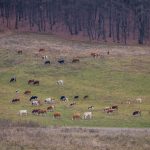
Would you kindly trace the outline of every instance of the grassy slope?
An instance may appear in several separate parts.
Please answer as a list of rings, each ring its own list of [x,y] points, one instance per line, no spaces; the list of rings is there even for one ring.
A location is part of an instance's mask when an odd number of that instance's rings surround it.
[[[0,50],[0,83],[1,87],[0,94],[0,103],[1,107],[0,112],[0,118],[6,118],[20,121],[25,120],[27,121],[32,120],[38,122],[43,125],[49,126],[53,125],[68,126],[86,126],[121,127],[150,127],[150,113],[149,115],[150,107],[150,78],[149,74],[150,70],[149,64],[150,64],[150,55],[126,55],[126,53],[119,58],[117,54],[121,54],[121,50],[115,55],[106,56],[100,59],[94,59],[90,57],[86,57],[82,58],[80,63],[72,64],[70,62],[73,56],[78,56],[80,55],[87,56],[85,49],[90,50],[90,45],[85,43],[79,43],[71,41],[65,41],[52,36],[37,35],[33,34],[28,35],[24,35],[16,35],[8,37],[8,45],[4,46]],[[57,99],[56,110],[62,112],[62,118],[59,120],[54,120],[51,112],[46,116],[34,116],[30,114],[26,117],[18,117],[17,112],[21,109],[27,109],[30,113],[35,107],[31,106],[29,100],[29,96],[24,96],[23,93],[27,89],[31,90],[33,95],[37,95],[42,102],[46,97],[53,97]],[[93,120],[84,121],[86,120],[74,121],[71,120],[73,113],[77,112],[84,113],[89,105],[94,105],[95,109],[93,113]],[[52,65],[48,66],[43,65],[41,58],[35,58],[32,53],[36,51],[41,46],[37,44],[42,40],[42,46],[48,49],[46,53],[52,61]],[[113,105],[115,104],[119,105],[119,111],[111,115],[107,115],[101,110],[106,106]],[[21,90],[19,96],[21,99],[21,104],[11,104],[10,100],[16,96],[15,90],[17,89]],[[129,99],[133,100],[138,97],[142,97],[144,102],[141,104],[134,103],[130,105],[124,103]],[[36,87],[27,85],[28,79],[36,79],[40,80],[41,85]],[[69,108],[69,105],[72,101],[72,97],[78,94],[81,98],[73,108]],[[66,65],[60,65],[56,63],[57,58],[64,56],[67,61]],[[142,117],[132,117],[131,115],[133,111],[141,108],[142,112]],[[22,56],[16,55],[16,44],[20,48],[28,47],[22,52],[24,52]],[[58,100],[61,95],[66,95],[69,99],[69,103],[62,103]],[[17,77],[17,83],[11,84],[8,82],[10,78],[14,73]],[[58,79],[63,79],[65,83],[64,87],[59,87],[55,84]],[[100,47],[105,49],[112,49],[112,47],[101,46],[93,44],[91,48],[99,49]],[[81,99],[85,95],[89,95],[89,99],[85,100]],[[128,47],[130,53],[130,49],[133,52],[136,47]],[[43,104],[40,108],[46,109],[47,105]],[[4,43],[4,39],[1,39],[0,43]],[[25,45],[26,40],[28,44]],[[64,51],[66,47],[67,51]]]

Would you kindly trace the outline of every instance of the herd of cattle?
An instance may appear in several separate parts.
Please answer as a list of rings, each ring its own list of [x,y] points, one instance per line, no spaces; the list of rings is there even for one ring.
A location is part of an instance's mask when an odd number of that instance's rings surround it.
[[[53,117],[56,118],[61,118],[62,116],[61,112],[55,112],[56,102],[56,100],[52,98],[46,98],[43,102],[39,100],[38,101],[38,96],[32,95],[31,97],[32,92],[30,90],[26,90],[23,94],[25,95],[29,95],[30,96],[29,101],[33,107],[36,106],[40,106],[44,104],[47,105],[47,108],[43,109],[34,109],[30,112],[34,115],[46,115],[48,111],[49,112],[53,112]],[[82,115],[78,112],[72,115],[72,120],[85,119],[92,119],[94,111],[94,106],[89,106],[86,110],[86,111],[82,113]],[[79,98],[79,96],[77,95],[73,97],[73,102],[71,103],[66,96],[62,96],[58,99],[62,102],[66,102],[69,103],[69,107],[74,107],[72,106],[76,105],[77,101]],[[119,108],[119,105],[114,105],[110,106],[107,106],[101,110],[107,114],[111,114],[114,112],[118,112]],[[33,85],[38,86],[40,85],[40,81],[38,80],[31,79],[27,81],[28,86],[29,85]],[[42,56],[42,59],[45,60],[44,64],[49,64],[51,63],[47,55]],[[11,103],[16,104],[20,102],[21,102],[20,98],[15,98],[11,100]],[[28,115],[29,112],[26,110],[20,110],[19,113],[20,116],[24,115]],[[135,110],[137,111],[133,111],[132,114],[134,116],[139,116],[141,115],[141,111],[139,110]],[[63,80],[59,80],[55,83],[59,86],[64,86],[64,82]],[[101,55],[97,53],[91,53],[91,56],[95,58],[99,57]],[[16,77],[14,76],[10,79],[10,83],[15,83],[16,81]],[[73,58],[72,63],[75,63],[80,62],[79,58]],[[65,63],[65,60],[63,59],[59,60],[58,59],[58,63],[63,64]],[[142,103],[142,99],[141,98],[137,98],[136,101],[138,103]],[[89,98],[89,95],[86,95],[81,98],[85,100]],[[46,50],[44,49],[39,49],[39,53],[43,52]],[[17,52],[19,55],[23,53],[21,50],[17,51]],[[127,101],[128,104],[131,104],[131,101]],[[107,55],[111,54],[109,53],[111,52],[107,51]],[[16,92],[18,92],[17,90]]]

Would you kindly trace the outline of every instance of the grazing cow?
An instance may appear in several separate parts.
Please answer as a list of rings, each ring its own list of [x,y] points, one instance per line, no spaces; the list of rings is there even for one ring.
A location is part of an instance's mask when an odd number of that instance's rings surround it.
[[[97,53],[92,52],[91,55],[91,56],[95,58],[99,56],[99,54]]]
[[[84,112],[83,117],[83,119],[92,119],[92,112]]]
[[[55,107],[54,105],[49,105],[51,106],[47,107],[47,111],[53,112]]]
[[[50,61],[48,60],[43,63],[45,64],[50,64]]]
[[[62,59],[63,60],[58,60],[58,63],[63,64],[64,64],[65,61]]]
[[[23,93],[26,95],[32,94],[31,93],[31,91],[27,90]]]
[[[11,83],[12,82],[16,82],[16,77],[15,76],[11,78],[9,82]]]
[[[39,106],[40,105],[40,101],[34,100],[36,101],[32,101],[32,106]]]
[[[22,54],[22,50],[18,50],[17,52],[18,54]]]
[[[62,85],[63,86],[64,85],[64,81],[62,80],[58,80],[57,83],[58,85]]]
[[[61,117],[61,113],[59,112],[55,112],[53,115],[53,116],[55,119],[59,119]]]
[[[85,99],[86,99],[90,96],[86,95],[82,98]]]
[[[38,113],[40,109],[34,109],[33,111],[32,109],[32,114],[38,114]]]
[[[79,99],[79,96],[74,96],[74,100],[75,100]]]
[[[135,111],[131,114],[134,116],[141,116],[141,111]]]
[[[46,55],[44,56],[42,56],[43,61],[44,60],[48,59],[48,56]]]
[[[46,50],[42,48],[38,50],[40,51],[38,52],[44,52]]]
[[[20,99],[18,98],[16,98],[11,101],[13,103],[20,102]]]
[[[32,80],[28,80],[28,84],[33,84],[34,82],[33,78]]]
[[[116,105],[112,106],[111,105],[111,109],[118,110],[118,106]]]
[[[77,113],[73,115],[72,120],[77,120],[81,119],[81,117],[80,113]]]
[[[142,98],[137,98],[136,101],[138,103],[142,103]]]
[[[38,115],[43,114],[41,115],[46,115],[47,113],[47,111],[45,110],[41,110],[41,108],[38,112]]]
[[[92,110],[90,111],[94,110],[94,106],[90,106],[89,105],[88,110]]]
[[[69,105],[71,106],[76,105],[76,103],[74,102]]]
[[[51,98],[47,98],[43,101],[47,104],[54,104],[55,102],[55,100]]]
[[[110,53],[108,49],[107,54],[108,56]]]
[[[37,80],[36,79],[33,83],[33,85],[39,85],[39,81]]]
[[[68,98],[65,96],[61,96],[60,99],[62,101],[68,101]]]
[[[105,113],[109,114],[114,112],[115,110],[116,109],[111,109],[111,108],[105,111],[107,112]]]
[[[110,109],[112,108],[110,107],[105,107],[104,110],[104,112],[106,112]]]
[[[72,61],[72,63],[76,63],[81,61],[77,58],[74,58]]]
[[[31,96],[29,100],[31,101],[31,100],[39,98],[36,96]]]
[[[19,110],[19,114],[20,116],[25,115],[27,115],[27,110]]]

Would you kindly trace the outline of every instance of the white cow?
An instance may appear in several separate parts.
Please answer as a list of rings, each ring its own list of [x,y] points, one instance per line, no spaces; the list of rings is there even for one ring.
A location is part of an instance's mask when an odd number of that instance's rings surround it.
[[[59,80],[58,79],[57,84],[63,86],[64,85],[64,81],[63,80]]]
[[[19,110],[19,114],[20,116],[25,115],[27,115],[27,110]]]
[[[84,112],[83,117],[83,119],[91,119],[92,117],[92,112]]]
[[[50,98],[46,98],[44,102],[47,104],[54,104],[55,102],[55,100],[49,97]]]
[[[35,106],[39,106],[40,104],[40,102],[38,101],[32,101],[32,105]]]
[[[43,58],[42,59],[46,60],[47,58],[48,60],[48,56],[46,55],[41,57]]]
[[[142,99],[141,98],[137,98],[136,101],[138,103],[142,103]]]

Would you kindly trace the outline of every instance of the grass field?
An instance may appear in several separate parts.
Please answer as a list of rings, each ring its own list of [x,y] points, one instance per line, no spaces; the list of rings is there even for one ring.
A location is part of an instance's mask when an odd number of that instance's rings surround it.
[[[65,40],[52,35],[36,34],[27,33],[25,34],[14,34],[0,37],[0,84],[1,88],[0,93],[0,119],[9,119],[15,121],[33,121],[45,126],[82,126],[93,127],[91,126],[100,127],[150,127],[150,52],[149,48],[145,46],[141,47],[135,46],[105,45],[94,43],[90,43]],[[49,112],[46,116],[35,116],[31,114],[31,111],[36,108],[46,109],[49,105],[44,104],[44,99],[48,97],[52,97],[56,99],[56,107],[55,111],[58,111],[62,113],[62,118],[59,120],[53,119],[53,113]],[[96,106],[93,112],[93,119],[89,120],[82,120],[72,121],[72,115],[77,112],[84,113],[90,105]],[[22,93],[26,90],[31,90],[33,95],[37,95],[43,103],[40,107],[33,107],[29,101],[30,96],[26,96]],[[52,63],[49,65],[44,65],[44,61],[42,60],[41,56],[35,57],[35,53],[37,53],[40,48],[45,48],[47,51],[40,55],[48,55]],[[119,110],[110,115],[103,112],[103,108],[112,105],[119,105]],[[36,79],[40,81],[40,85],[36,86],[28,85],[27,82],[30,79]],[[21,109],[27,109],[30,115],[20,117],[17,113]],[[72,103],[74,95],[78,95],[81,97],[75,102],[78,104],[71,108],[70,109],[69,104]],[[90,52],[92,51],[101,53],[102,57],[95,59],[90,56]],[[69,102],[66,103],[60,102],[59,98],[62,94],[69,98]],[[138,117],[133,117],[132,112],[136,110],[142,110],[142,116]],[[14,97],[19,97],[22,101],[17,104],[11,104],[10,102]],[[80,62],[72,65],[71,61],[73,57],[80,57]],[[12,75],[16,75],[17,79],[17,83],[8,83]],[[56,81],[60,79],[64,80],[64,86],[62,87],[56,85]],[[61,65],[56,62],[60,58],[65,58],[65,64]],[[140,104],[135,102],[137,97],[141,97],[144,101]],[[18,55],[16,51],[20,49],[24,51],[22,55]],[[89,95],[88,99],[84,100],[82,96]],[[130,105],[126,103],[129,99],[133,101]],[[110,50],[110,56],[106,55],[107,50]],[[17,96],[15,90],[19,89],[20,92]]]

